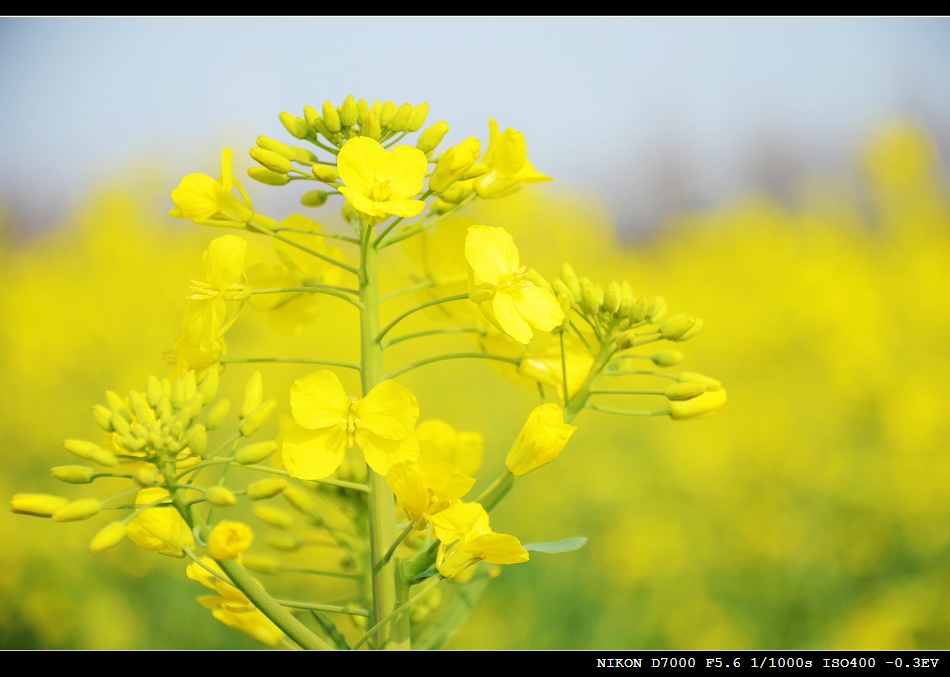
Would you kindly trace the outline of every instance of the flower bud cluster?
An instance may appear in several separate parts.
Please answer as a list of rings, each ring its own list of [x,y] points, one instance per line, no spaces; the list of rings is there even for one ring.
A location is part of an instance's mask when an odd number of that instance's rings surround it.
[[[295,116],[285,110],[278,118],[290,134],[296,138],[321,145],[320,136],[338,149],[349,139],[358,136],[364,136],[382,142],[396,135],[418,131],[425,122],[429,107],[425,102],[415,105],[404,103],[398,105],[389,100],[382,102],[375,100],[371,105],[363,98],[358,100],[351,94],[338,106],[326,100],[319,110],[311,105],[304,106],[304,117]],[[436,133],[427,136],[427,143],[431,144]]]

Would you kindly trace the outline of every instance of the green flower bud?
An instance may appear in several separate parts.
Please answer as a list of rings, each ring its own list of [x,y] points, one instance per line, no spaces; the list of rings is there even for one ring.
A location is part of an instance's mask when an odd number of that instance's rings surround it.
[[[304,109],[304,116],[307,124],[313,126],[317,120],[322,120],[318,111],[313,107],[309,105],[305,105],[303,111]]]
[[[55,478],[67,483],[74,484],[87,484],[93,482],[94,469],[85,466],[73,465],[59,466],[51,468],[51,473]]]
[[[117,394],[112,391],[106,391],[106,396],[108,405],[112,412],[118,414],[128,422],[131,422],[132,418],[131,413],[125,403]]]
[[[202,403],[208,403],[213,399],[217,392],[220,377],[217,369],[213,368],[206,370],[202,380],[197,389],[197,394],[201,395]]]
[[[249,177],[254,180],[266,185],[279,186],[285,185],[290,182],[290,177],[285,173],[278,173],[270,170],[264,167],[257,166],[253,167],[249,167],[247,171]]]
[[[321,206],[326,202],[329,195],[328,191],[322,190],[312,190],[303,194],[300,199],[300,203],[305,206],[314,207]]]
[[[270,498],[279,494],[285,490],[288,486],[288,482],[283,479],[265,479],[252,483],[247,486],[246,493],[248,499],[256,501]]]
[[[318,163],[313,165],[311,169],[313,174],[317,180],[329,184],[338,181],[340,177],[337,168],[332,166]]]
[[[691,399],[700,395],[707,391],[706,385],[697,383],[674,383],[665,389],[664,394],[669,400],[678,401]]]
[[[207,444],[207,433],[205,427],[199,423],[189,428],[185,434],[185,441],[188,447],[191,451],[193,455],[200,456],[206,450]]]
[[[399,106],[392,118],[388,126],[393,131],[402,131],[407,129],[410,117],[412,114],[413,108],[411,104],[405,103]]]
[[[271,399],[255,407],[241,422],[239,426],[240,433],[245,437],[249,437],[258,431],[264,424],[273,412],[277,405],[276,400]]]
[[[664,339],[674,341],[679,340],[696,324],[697,320],[694,316],[684,313],[680,313],[667,319],[660,325],[659,330]]]
[[[679,351],[662,351],[653,355],[651,358],[655,365],[662,367],[667,367],[674,366],[682,362],[685,358],[684,354]]]
[[[579,279],[570,264],[564,263],[561,269],[561,278],[570,291],[575,302],[582,300],[582,291]]]
[[[704,323],[702,319],[697,319],[693,327],[680,337],[677,341],[685,341],[690,339],[700,332],[704,326]]]
[[[324,102],[322,109],[322,119],[327,129],[331,132],[339,132],[342,126],[339,113],[329,100]]]
[[[278,153],[255,146],[250,149],[250,156],[256,161],[266,168],[276,173],[285,174],[292,169],[292,164],[290,160]]]
[[[319,160],[316,154],[308,149],[295,146],[289,146],[289,148],[293,154],[292,160],[305,164],[311,165]]]
[[[694,372],[682,372],[679,376],[679,381],[682,383],[696,383],[705,385],[708,391],[719,391],[722,387],[721,383],[719,380]]]
[[[667,311],[667,302],[663,297],[659,296],[655,298],[654,304],[649,314],[649,323],[656,324],[662,321]]]
[[[627,330],[618,335],[615,341],[616,346],[618,350],[625,350],[635,345],[636,341],[636,333],[632,330]]]
[[[340,121],[342,126],[349,127],[353,126],[357,123],[358,117],[358,109],[356,101],[353,95],[349,94],[345,99],[339,110]]]
[[[261,403],[263,393],[262,376],[259,370],[256,370],[249,379],[245,387],[243,400],[241,409],[239,413],[239,418],[245,418],[250,412]]]
[[[210,431],[219,427],[225,420],[230,410],[230,401],[225,399],[215,404],[209,412],[206,424],[206,429]]]
[[[152,413],[149,408],[143,395],[137,391],[131,390],[129,396],[130,407],[136,420],[140,423],[146,423],[152,418]]]
[[[599,311],[601,304],[601,299],[598,295],[595,287],[591,281],[585,278],[582,283],[581,292],[581,296],[583,301],[583,305],[588,314],[595,316]]]
[[[367,102],[364,98],[360,98],[357,102],[357,120],[358,124],[363,125],[366,115],[370,112],[370,108]]]
[[[259,555],[251,555],[243,553],[241,563],[245,568],[261,574],[273,574],[278,572],[280,568],[280,562],[276,558]]]
[[[273,533],[268,535],[265,539],[265,544],[275,549],[287,552],[296,551],[301,545],[300,541],[294,537],[288,534]]]
[[[115,455],[90,442],[70,439],[64,441],[64,447],[69,451],[79,457],[99,464],[106,467],[114,467],[119,464]]]
[[[647,317],[646,306],[646,298],[640,295],[629,307],[627,317],[632,324],[637,324],[643,321]]]
[[[422,102],[417,106],[413,106],[406,127],[409,132],[414,132],[421,128],[427,117],[429,110],[429,106],[427,102]]]
[[[110,421],[112,429],[121,436],[125,436],[131,434],[131,429],[129,423],[117,413],[113,413]]]
[[[394,115],[398,109],[396,105],[392,101],[388,100],[382,104],[382,106],[379,117],[379,122],[382,127],[389,127]]]
[[[274,453],[278,447],[276,441],[267,441],[246,446],[236,452],[235,461],[239,464],[244,465],[255,464],[265,459]]]
[[[258,147],[267,151],[279,154],[288,160],[293,160],[295,155],[291,147],[284,143],[266,136],[257,136],[256,143]]]
[[[148,487],[155,484],[158,473],[156,469],[144,466],[142,466],[135,470],[133,477],[136,483],[143,487]]]
[[[219,486],[215,485],[210,487],[206,490],[205,497],[208,502],[215,506],[222,507],[228,507],[237,504],[237,498],[231,490],[223,486]]]
[[[604,296],[603,309],[610,314],[614,314],[618,312],[621,300],[621,294],[620,287],[615,281],[611,281],[608,285]]]
[[[306,138],[308,131],[308,126],[307,121],[299,117],[293,115],[285,111],[280,113],[279,118],[280,121],[288,132],[297,139],[302,139]]]
[[[89,498],[85,499],[81,499],[71,502],[52,513],[52,517],[53,521],[62,522],[83,520],[96,515],[101,509],[101,503],[96,499]]]
[[[275,527],[285,529],[291,526],[293,522],[293,516],[284,510],[267,504],[254,505],[253,511],[253,515],[262,521]]]
[[[306,490],[294,485],[289,485],[283,493],[283,497],[296,509],[302,513],[309,515],[314,511],[315,507],[314,501]]]
[[[416,144],[417,148],[428,155],[439,145],[450,128],[448,124],[443,120],[439,120],[428,127],[420,134]]]
[[[360,126],[360,136],[364,136],[374,140],[378,140],[381,133],[380,123],[377,117],[373,111],[368,111],[363,121]]]
[[[111,423],[112,411],[107,407],[97,404],[92,409],[93,417],[98,426],[107,432],[112,432],[113,428]]]
[[[93,538],[88,547],[91,553],[98,553],[113,547],[119,543],[126,536],[126,528],[124,523],[120,521],[114,521],[102,528]]]
[[[173,409],[178,410],[182,408],[186,401],[185,385],[181,379],[174,382],[171,386],[171,390],[169,398],[170,403]]]
[[[676,401],[670,402],[670,414],[671,418],[677,420],[697,417],[711,414],[723,406],[727,400],[727,395],[725,390],[719,390],[717,391],[707,392],[686,401]]]

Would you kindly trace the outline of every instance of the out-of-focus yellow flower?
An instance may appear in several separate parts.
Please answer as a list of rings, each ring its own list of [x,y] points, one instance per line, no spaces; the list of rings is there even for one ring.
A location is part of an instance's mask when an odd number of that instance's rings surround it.
[[[194,547],[194,541],[191,530],[175,508],[169,505],[152,507],[144,510],[129,522],[126,527],[126,534],[131,540],[144,549],[175,557],[184,557],[183,547]],[[168,490],[158,487],[141,489],[136,496],[136,506],[148,505],[169,496]]]
[[[682,401],[670,401],[670,416],[674,419],[680,419],[693,418],[701,416],[710,415],[726,404],[727,394],[725,388],[713,391],[708,391],[694,398]]]
[[[216,560],[233,559],[250,547],[254,537],[253,532],[249,526],[241,522],[227,520],[223,520],[214,526],[208,538],[207,547],[209,554]]]
[[[470,137],[457,145],[449,148],[441,154],[430,178],[428,183],[429,189],[436,193],[442,193],[465,175],[471,168],[480,155],[480,141],[474,137]]]
[[[556,403],[546,403],[533,410],[506,457],[506,465],[511,473],[519,477],[529,473],[554,460],[568,442],[576,427],[564,423],[562,410]]]
[[[232,323],[226,320],[228,300],[246,300],[250,295],[250,291],[243,283],[245,258],[247,243],[244,239],[233,235],[226,235],[211,241],[202,258],[204,281],[191,281],[191,294],[187,297],[191,302],[186,309],[182,324],[183,334],[190,345],[205,353],[212,352],[215,343]]]
[[[560,340],[549,340],[543,347],[532,348],[525,352],[518,368],[519,373],[541,383],[555,387],[564,402],[563,381],[563,367]],[[575,395],[587,378],[594,363],[594,357],[580,339],[572,333],[564,333],[564,362],[566,362],[568,387],[571,398]]]
[[[126,536],[126,527],[124,523],[120,521],[113,521],[98,531],[88,546],[91,553],[98,553],[113,547],[119,543]]]
[[[393,381],[384,381],[378,384],[362,399],[347,395],[337,376],[333,372],[322,370],[297,379],[291,389],[290,399],[293,417],[297,425],[284,435],[282,447],[283,461],[291,476],[301,479],[321,479],[329,476],[340,466],[347,448],[358,444],[369,466],[377,473],[385,476],[394,463],[418,458],[419,448],[413,428],[419,415],[418,402],[410,391]]]
[[[243,228],[254,218],[254,212],[238,183],[233,179],[232,168],[232,152],[228,147],[222,150],[222,172],[217,180],[205,174],[199,173],[188,174],[180,182],[177,188],[172,191],[171,196],[176,208],[168,212],[171,216],[190,219],[199,224]],[[241,191],[243,200],[232,193],[232,186],[237,186]]]
[[[517,341],[528,344],[533,336],[532,327],[544,331],[550,331],[562,323],[564,314],[555,296],[549,291],[535,285],[528,279],[525,267],[520,265],[519,253],[510,234],[504,228],[476,225],[469,227],[465,244],[465,255],[474,272],[473,287],[469,296],[489,320]]]
[[[439,517],[471,489],[476,480],[458,471],[450,463],[420,464],[410,460],[392,465],[387,476],[387,483],[393,491],[399,504],[417,529],[422,529],[431,521],[441,541],[444,534],[443,529],[452,531],[454,524],[452,517],[443,522]]]
[[[499,126],[494,119],[489,118],[489,146],[483,161],[489,168],[488,172],[476,178],[474,186],[479,196],[483,198],[496,198],[506,196],[517,190],[521,184],[552,181],[552,178],[535,170],[528,160],[525,140],[522,133],[511,128],[499,133]]]
[[[341,149],[337,159],[338,170],[344,185],[338,189],[356,210],[370,221],[377,222],[391,215],[406,217],[415,216],[423,210],[425,202],[413,198],[421,191],[427,168],[427,160],[424,153],[416,148],[405,145],[398,146],[392,151],[387,151],[376,141],[367,137],[358,137],[348,140]]]
[[[280,264],[259,263],[249,268],[247,274],[249,284],[255,288],[300,287],[310,285],[336,285],[340,281],[341,269],[298,248],[272,237],[271,242],[272,248]],[[278,332],[286,334],[296,333],[315,321],[320,307],[320,294],[304,292],[290,292],[279,294],[256,294],[250,297],[251,306],[267,312],[268,324]],[[289,231],[283,231],[282,236],[339,261],[345,260],[339,247],[327,246],[325,237],[320,235],[321,227],[314,221],[302,215],[293,214],[280,221],[279,227],[314,231],[314,234]]]
[[[213,617],[229,627],[241,631],[270,646],[276,646],[284,636],[283,632],[259,610],[255,607],[245,595],[225,580],[224,573],[215,561],[208,557],[201,557],[204,567],[195,562],[190,563],[186,569],[186,576],[215,591],[219,595],[201,595],[196,600],[203,606],[211,610]],[[214,570],[219,576],[213,575],[208,569]]]
[[[457,543],[451,545],[452,541],[444,541],[440,544],[437,556],[436,565],[440,573],[447,578],[453,579],[470,566],[482,560],[496,564],[510,564],[528,561],[529,555],[515,536],[495,533],[490,528],[488,515],[478,503],[467,504],[476,508],[470,514],[473,518],[469,522],[463,536],[459,537]]]
[[[13,496],[10,502],[11,511],[15,513],[24,514],[42,517],[51,517],[54,512],[67,505],[70,502],[66,498],[53,495],[43,494],[37,494],[21,493]]]
[[[449,463],[463,473],[472,476],[478,471],[482,464],[484,439],[480,433],[472,431],[458,431],[445,421],[438,419],[427,419],[417,424],[416,431],[420,449],[420,461],[430,464]]]

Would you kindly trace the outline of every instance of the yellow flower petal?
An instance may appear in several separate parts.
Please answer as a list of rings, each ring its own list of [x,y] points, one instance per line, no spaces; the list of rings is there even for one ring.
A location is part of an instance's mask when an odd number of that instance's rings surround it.
[[[354,209],[359,212],[370,217],[382,217],[386,216],[386,212],[381,209],[382,205],[365,196],[361,190],[357,188],[350,188],[343,186],[337,190],[350,202]]]
[[[535,408],[529,416],[518,437],[512,446],[506,458],[506,465],[511,472],[520,477],[533,471],[555,459],[563,449],[577,427],[564,423],[562,409],[555,403],[548,402]]]
[[[550,331],[561,324],[564,318],[564,313],[555,296],[545,289],[532,285],[513,289],[510,293],[518,312],[529,324],[542,331]]]
[[[449,463],[419,465],[419,476],[431,495],[431,502],[435,508],[439,508],[441,504],[453,502],[465,496],[475,483],[475,479],[464,474],[455,467]]]
[[[222,186],[211,177],[205,174],[197,173],[191,173],[182,178],[179,184],[171,193],[171,198],[176,207],[171,214],[179,217],[202,220],[211,218],[218,210],[219,197],[223,191]]]
[[[489,530],[489,516],[480,503],[465,503],[459,502],[431,516],[430,520],[433,525],[437,538],[445,544],[450,544],[466,536],[474,530],[479,532]]]
[[[492,302],[492,308],[495,318],[502,330],[516,340],[527,345],[531,340],[533,333],[529,325],[518,311],[512,294],[500,291],[495,296]]]
[[[388,153],[378,142],[367,137],[355,137],[346,142],[341,149],[337,157],[337,168],[341,179],[346,186],[357,189],[363,196],[368,197],[376,181],[377,165]]]
[[[465,255],[474,272],[476,278],[481,282],[497,285],[503,277],[515,273],[520,267],[519,253],[511,236],[504,228],[475,225],[468,228],[465,244]]]
[[[218,298],[212,299],[188,301],[181,323],[181,331],[183,339],[188,343],[203,352],[211,352],[222,328],[227,311],[225,300]]]
[[[392,466],[386,476],[387,483],[395,495],[397,501],[411,521],[415,521],[428,514],[429,498],[426,486],[422,481],[419,472],[419,467],[414,461],[403,461]]]
[[[214,526],[208,538],[207,546],[209,554],[216,560],[233,559],[249,548],[253,541],[254,535],[250,527],[242,522],[227,520],[223,520]]]
[[[247,242],[242,238],[232,235],[225,235],[212,241],[204,253],[202,259],[204,274],[204,281],[210,284],[219,291],[224,291],[233,284],[239,282],[243,274]]]
[[[424,153],[415,147],[404,145],[399,145],[380,159],[376,169],[376,182],[382,181],[387,182],[393,194],[391,199],[402,200],[412,197],[421,191],[428,165],[427,159]]]
[[[176,509],[166,507],[155,507],[144,510],[126,525],[126,535],[134,542],[145,549],[177,557],[185,556],[182,550],[184,546],[194,547],[194,541],[191,531]],[[140,490],[136,498],[136,505],[146,505],[168,496],[168,492],[160,487]]]
[[[425,206],[425,202],[420,200],[406,199],[397,199],[378,202],[374,202],[376,211],[384,214],[390,214],[407,218],[415,216],[421,212]]]
[[[346,417],[349,410],[349,401],[339,378],[331,371],[321,370],[295,380],[291,389],[290,400],[293,417],[298,424],[307,429],[320,429],[337,425]]]
[[[418,442],[415,435],[410,435],[400,440],[387,440],[366,430],[357,430],[354,437],[363,453],[367,463],[374,472],[381,475],[387,475],[393,465],[402,461],[417,460],[419,451]]]
[[[461,548],[467,551],[478,555],[478,559],[497,564],[510,564],[528,561],[529,555],[515,536],[503,534],[489,533],[478,537],[465,543]]]
[[[285,432],[282,443],[282,460],[291,476],[299,479],[310,480],[322,479],[330,476],[340,465],[344,458],[347,445],[346,431],[338,425],[316,430],[309,430],[300,426],[296,426]]]
[[[376,385],[357,405],[356,413],[363,426],[371,432],[387,440],[399,440],[411,434],[419,415],[419,404],[412,392],[394,381],[388,380]]]

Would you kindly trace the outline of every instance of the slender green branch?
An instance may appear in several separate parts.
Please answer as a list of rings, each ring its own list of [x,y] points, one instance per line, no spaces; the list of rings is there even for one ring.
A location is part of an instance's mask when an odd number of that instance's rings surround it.
[[[361,308],[362,304],[356,299],[352,298],[351,294],[358,294],[358,291],[344,288],[337,288],[326,286],[297,286],[254,289],[250,292],[254,295],[267,294],[294,293],[311,293],[322,294],[342,299],[357,308]],[[338,291],[340,289],[345,291]]]
[[[448,328],[440,328],[421,331],[403,335],[389,340],[381,342],[381,347],[384,349],[404,341],[421,337],[444,334],[475,333],[485,336],[486,331],[483,327],[450,327]]]
[[[521,365],[521,358],[493,354],[489,353],[470,352],[431,356],[402,367],[391,372],[384,377],[387,379],[392,379],[414,369],[430,364],[441,361],[455,359],[486,359],[507,362],[516,365]]]
[[[358,580],[361,576],[361,574],[342,572],[337,572],[314,569],[304,567],[284,566],[279,566],[278,572],[296,573],[321,576]]]
[[[384,148],[390,148],[397,143],[409,133],[408,131],[403,131],[398,135],[386,144],[385,143]]]
[[[339,240],[358,245],[359,243],[359,239],[349,236],[306,229],[276,226],[273,230],[273,232],[291,232],[305,234],[309,234],[320,237]],[[332,192],[329,194],[340,194],[338,193]]]
[[[424,309],[432,306],[459,300],[468,300],[468,293],[464,293],[435,299],[421,303],[405,311],[399,315],[377,334],[374,340],[378,344],[387,333],[397,324],[402,320],[411,315]]]
[[[565,407],[569,405],[570,398],[568,382],[567,365],[565,345],[564,331],[559,332],[561,360],[562,368],[563,402]]]
[[[316,483],[352,490],[362,493],[368,493],[368,488],[366,485],[329,478],[324,479],[310,480]],[[249,470],[288,477],[292,477],[287,470],[258,465],[240,465],[239,467]],[[234,459],[215,459],[200,463],[179,473],[176,479],[194,470],[215,465],[219,465],[232,462]]]
[[[373,242],[374,247],[378,246],[388,233],[400,223],[405,219],[400,216],[392,221],[376,238]]]
[[[435,284],[435,280],[431,278],[426,278],[426,279],[413,285],[389,292],[380,296],[379,301],[381,302],[395,297],[404,294],[434,286]]]
[[[665,416],[670,414],[670,409],[668,408],[657,410],[626,410],[600,406],[592,403],[587,403],[585,408],[604,413],[634,416]]]
[[[570,326],[591,354],[592,355],[596,356],[597,352],[592,348],[585,338],[581,332],[576,326],[573,321],[570,321]]]
[[[339,613],[370,618],[370,612],[363,609],[354,608],[343,606],[314,603],[301,602],[289,600],[273,600],[278,604],[284,607],[299,609],[314,610],[332,613]]]
[[[252,222],[247,223],[249,229],[251,229],[274,238],[301,250],[332,265],[334,265],[355,275],[359,274],[358,270],[352,266],[337,260],[329,256],[309,248],[291,239],[282,236],[269,229]]]
[[[312,364],[338,367],[352,369],[359,371],[361,366],[358,363],[346,361],[328,359],[312,358],[295,358],[273,357],[222,357],[219,361],[224,364],[231,363],[280,363],[303,364]]]
[[[441,582],[444,578],[440,576],[436,576],[432,578],[432,582],[426,585],[423,589],[413,596],[404,604],[398,607],[392,612],[366,631],[352,646],[354,650],[363,645],[372,635],[375,631],[407,609]]]
[[[409,523],[396,538],[381,559],[374,566],[374,572],[377,571],[388,563],[399,546],[402,542],[410,533],[413,527],[413,523]]]
[[[603,375],[608,376],[625,376],[640,375],[655,376],[669,379],[677,381],[679,380],[679,375],[646,370],[612,370],[608,369],[603,372]]]
[[[657,389],[623,389],[619,390],[597,389],[592,389],[590,394],[611,395],[665,395],[665,391]]]
[[[513,485],[514,477],[513,473],[507,469],[491,484],[483,490],[474,501],[481,504],[488,512],[509,492]]]
[[[412,237],[430,228],[446,218],[453,215],[470,203],[477,197],[477,193],[474,192],[464,199],[453,208],[441,214],[429,223],[423,223],[429,215],[423,218],[416,227],[406,230],[387,239],[380,243],[377,248],[382,249],[390,246],[410,237]]]
[[[318,147],[329,152],[334,155],[338,155],[339,150],[330,146],[323,144],[315,134],[311,134],[306,137],[309,141]]]

